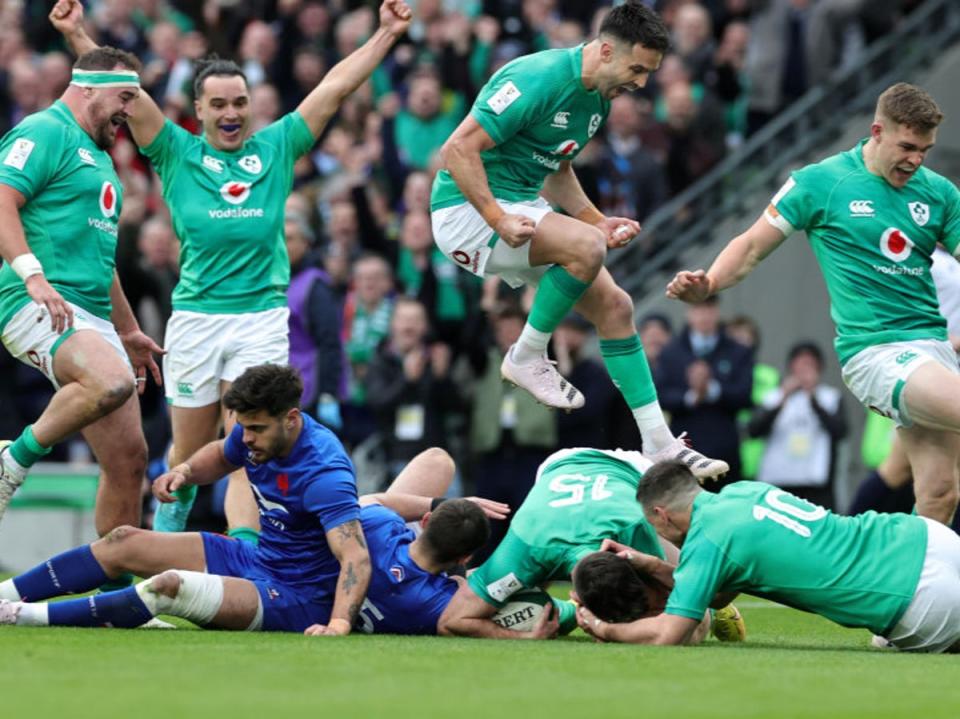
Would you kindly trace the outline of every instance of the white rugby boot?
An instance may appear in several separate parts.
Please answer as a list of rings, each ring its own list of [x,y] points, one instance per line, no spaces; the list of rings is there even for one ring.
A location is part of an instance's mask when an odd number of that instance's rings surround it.
[[[1,440],[0,445],[0,520],[1,520],[14,494],[24,481],[26,473],[18,467],[14,466],[9,460],[9,447],[13,442],[9,440]]]
[[[584,397],[571,383],[561,376],[555,367],[556,362],[550,360],[544,355],[531,362],[517,363],[512,358],[513,346],[506,354],[501,365],[501,378],[527,391],[542,404],[558,409],[569,410],[581,408],[584,404]]]
[[[721,460],[708,458],[690,447],[685,431],[671,443],[662,449],[646,456],[653,462],[666,461],[678,461],[687,466],[698,480],[717,479],[729,471],[729,465]]]

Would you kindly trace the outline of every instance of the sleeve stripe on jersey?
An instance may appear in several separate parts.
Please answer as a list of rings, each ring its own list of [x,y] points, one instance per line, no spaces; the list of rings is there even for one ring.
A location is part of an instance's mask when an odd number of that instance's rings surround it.
[[[795,229],[786,219],[783,215],[778,212],[775,206],[771,204],[766,209],[763,214],[768,223],[778,230],[787,238],[794,233]]]

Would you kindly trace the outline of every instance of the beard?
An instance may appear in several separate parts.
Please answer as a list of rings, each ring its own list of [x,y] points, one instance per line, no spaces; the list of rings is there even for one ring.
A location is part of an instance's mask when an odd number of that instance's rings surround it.
[[[121,114],[110,115],[105,113],[101,103],[96,103],[91,107],[92,125],[92,138],[97,146],[103,150],[109,150],[114,146],[119,126],[125,122],[125,116]]]

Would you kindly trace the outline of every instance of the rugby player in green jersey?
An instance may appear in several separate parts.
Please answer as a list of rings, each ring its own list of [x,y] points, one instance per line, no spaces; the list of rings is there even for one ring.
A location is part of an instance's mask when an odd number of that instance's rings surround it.
[[[82,432],[99,462],[101,474],[94,521],[101,535],[122,524],[139,524],[141,487],[147,456],[135,387],[142,391],[148,369],[159,384],[161,375],[151,353],[163,351],[141,331],[120,286],[115,267],[117,224],[122,202],[122,188],[107,150],[114,145],[117,129],[133,114],[139,92],[138,61],[127,53],[111,48],[102,48],[82,55],[75,63],[70,86],[50,108],[27,117],[0,140],[0,254],[4,263],[0,272],[0,332],[4,346],[15,357],[41,371],[57,390],[40,417],[13,442],[0,442],[0,518],[30,467],[56,443],[76,432]]]
[[[228,434],[234,421],[221,408],[220,398],[245,368],[263,363],[286,364],[288,357],[288,313],[286,293],[290,271],[283,234],[285,201],[292,187],[294,162],[310,149],[343,100],[369,77],[410,23],[412,12],[402,0],[384,0],[380,8],[380,27],[364,45],[335,66],[293,112],[252,135],[249,90],[241,69],[232,62],[217,60],[201,65],[194,83],[195,108],[203,128],[202,136],[195,136],[170,121],[148,95],[141,93],[129,124],[135,142],[151,160],[162,181],[164,195],[181,247],[181,276],[173,295],[173,313],[167,325],[165,343],[170,352],[164,363],[167,399],[171,406],[173,440],[169,466],[177,465],[217,437],[221,416]],[[96,46],[82,27],[83,11],[78,0],[59,0],[49,18],[77,53]],[[257,528],[259,519],[242,470],[231,477],[226,509],[231,529]],[[175,504],[166,505],[157,516],[156,529],[182,531],[196,490],[189,487]]]
[[[893,419],[914,473],[918,514],[949,524],[958,503],[960,446],[960,375],[930,272],[932,254],[938,241],[955,257],[960,249],[960,193],[951,181],[921,166],[934,143],[942,114],[934,100],[922,89],[900,82],[880,94],[869,136],[855,147],[794,172],[759,219],[748,230],[731,241],[707,271],[680,271],[666,288],[669,297],[695,303],[738,283],[795,230],[805,230],[826,282],[837,332],[835,343],[846,385],[866,407]]]
[[[566,579],[581,558],[609,546],[635,550],[646,556],[669,560],[671,568],[676,563],[677,549],[668,542],[662,542],[635,500],[639,480],[652,463],[639,452],[578,448],[562,450],[548,457],[540,467],[535,484],[514,517],[508,532],[492,555],[469,576],[467,583],[461,586],[440,618],[438,632],[443,635],[501,638],[546,638],[558,632],[568,632],[575,627],[574,605],[570,602],[554,600],[556,616],[548,621],[544,617],[533,634],[521,634],[495,624],[491,618],[519,592],[543,587],[552,580]],[[694,638],[698,642],[711,626],[705,607],[700,616],[702,627]],[[727,624],[741,621],[735,609],[731,608]],[[742,638],[742,633],[730,632],[724,627],[731,639]]]
[[[463,269],[479,276],[497,276],[515,287],[526,284],[538,287],[527,324],[502,362],[501,375],[549,406],[570,410],[583,406],[583,395],[557,372],[545,353],[552,332],[573,307],[598,328],[602,356],[614,383],[622,392],[640,430],[645,453],[655,459],[681,458],[703,479],[727,473],[727,463],[697,454],[673,435],[665,423],[634,322],[632,301],[603,266],[607,249],[623,246],[641,230],[634,219],[604,216],[587,198],[572,168],[573,160],[607,120],[611,98],[644,86],[668,47],[668,31],[658,15],[635,1],[614,7],[602,22],[597,39],[572,49],[550,50],[522,57],[504,66],[483,87],[469,114],[440,150],[445,167],[435,178],[430,202],[434,237],[441,250]],[[567,214],[552,211],[556,205]]]
[[[679,565],[672,570],[654,556],[622,557],[673,588],[662,614],[627,623],[610,623],[599,620],[600,606],[581,607],[577,613],[581,628],[601,640],[653,644],[682,644],[696,631],[705,607],[717,593],[729,595],[745,592],[820,615],[848,628],[865,628],[905,651],[945,652],[960,648],[960,537],[936,520],[904,514],[880,514],[870,511],[854,517],[839,516],[766,483],[751,481],[733,483],[717,494],[704,491],[686,467],[673,461],[651,466],[640,482],[637,496],[647,518],[658,533],[680,547]],[[588,580],[580,572],[591,572],[592,554],[574,569],[575,587]]]

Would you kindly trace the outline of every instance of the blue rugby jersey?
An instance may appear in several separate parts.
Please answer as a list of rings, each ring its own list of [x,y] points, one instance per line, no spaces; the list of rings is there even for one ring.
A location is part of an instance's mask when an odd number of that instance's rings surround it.
[[[242,426],[236,425],[223,444],[226,460],[245,469],[258,504],[261,518],[261,530],[257,556],[264,569],[271,577],[291,586],[314,591],[318,594],[334,594],[340,565],[327,544],[326,533],[346,522],[360,518],[354,469],[342,445],[334,434],[307,415],[303,415],[303,428],[289,456],[274,458],[262,464],[253,463],[242,441]]]
[[[410,558],[409,548],[416,536],[399,515],[382,505],[366,506],[361,511],[362,527],[368,543],[373,569],[366,600],[361,609],[357,624],[358,628],[366,633],[435,634],[439,618],[457,590],[458,584],[444,573],[438,575],[430,574],[421,568]]]

